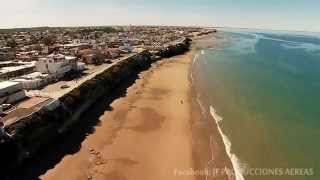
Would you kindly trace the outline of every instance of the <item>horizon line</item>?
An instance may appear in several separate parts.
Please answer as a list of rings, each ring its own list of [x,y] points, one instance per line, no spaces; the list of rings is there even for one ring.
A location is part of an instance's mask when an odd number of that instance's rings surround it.
[[[258,28],[250,27],[244,27],[224,26],[215,26],[195,25],[170,25],[144,24],[123,24],[121,25],[79,25],[75,26],[71,25],[63,26],[55,26],[45,25],[41,26],[17,27],[4,28],[0,28],[0,30],[6,30],[23,29],[42,28],[48,27],[49,28],[71,28],[90,27],[124,27],[128,26],[143,27],[143,26],[148,27],[181,27],[200,28],[226,28],[235,29],[262,30],[278,31],[297,32],[317,33],[320,33],[320,31],[308,30],[291,30],[279,28],[280,29],[274,28],[262,28],[256,27]]]

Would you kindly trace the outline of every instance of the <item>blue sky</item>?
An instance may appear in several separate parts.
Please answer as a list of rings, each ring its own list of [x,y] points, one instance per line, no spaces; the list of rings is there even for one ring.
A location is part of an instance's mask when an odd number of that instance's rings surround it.
[[[160,0],[156,1],[152,0],[3,0],[0,9],[0,28],[43,26],[68,26],[91,25],[126,25],[130,24],[135,25],[184,25],[217,26],[240,27],[276,29],[298,30],[315,31],[320,31],[320,25],[319,21],[320,15],[320,0]]]

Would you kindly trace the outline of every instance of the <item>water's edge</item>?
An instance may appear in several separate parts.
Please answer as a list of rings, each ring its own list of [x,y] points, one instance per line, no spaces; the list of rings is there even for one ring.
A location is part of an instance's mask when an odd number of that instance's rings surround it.
[[[200,58],[204,53],[205,48],[200,48],[202,49],[193,50],[193,58],[190,66],[189,75],[191,89],[192,103],[192,111],[199,111],[196,114],[200,116],[200,117],[191,116],[193,117],[194,124],[201,123],[205,123],[206,129],[208,132],[207,142],[206,142],[208,150],[206,160],[202,159],[198,160],[203,164],[197,164],[196,167],[206,169],[212,171],[211,174],[206,175],[204,179],[212,178],[215,179],[227,179],[244,180],[244,177],[241,172],[241,166],[240,161],[235,154],[232,153],[231,148],[231,142],[227,136],[223,132],[219,124],[222,119],[222,117],[217,114],[213,107],[209,104],[205,104],[201,99],[201,93],[197,88],[198,85],[196,81],[197,73],[195,67]],[[216,174],[212,174],[214,171],[219,172],[225,171],[224,173]],[[220,176],[217,178],[215,177]]]

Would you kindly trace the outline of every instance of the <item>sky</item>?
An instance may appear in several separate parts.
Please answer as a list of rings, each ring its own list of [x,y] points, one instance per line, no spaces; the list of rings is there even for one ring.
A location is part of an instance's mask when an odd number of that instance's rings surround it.
[[[1,0],[0,13],[0,28],[30,27],[47,26],[89,26],[112,25],[170,25],[195,26],[256,28],[269,29],[312,31],[320,32],[320,0],[156,0],[58,0]]]

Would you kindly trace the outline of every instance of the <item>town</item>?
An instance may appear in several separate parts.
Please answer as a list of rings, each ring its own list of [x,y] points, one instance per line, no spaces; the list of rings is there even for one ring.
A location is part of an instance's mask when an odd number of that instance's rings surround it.
[[[27,106],[31,108],[51,98],[55,99],[63,95],[66,89],[77,84],[87,76],[130,54],[139,52],[143,49],[147,50],[154,55],[168,44],[177,41],[184,37],[193,37],[203,33],[208,33],[209,30],[197,28],[167,27],[89,27],[67,28],[51,28],[47,27],[26,29],[20,29],[4,30],[0,31],[0,105],[0,111],[2,115],[2,121],[6,126],[16,121],[6,117],[11,112],[18,114],[15,110]],[[8,118],[10,121],[3,121]]]
[[[6,152],[12,152],[15,159],[10,161],[21,161],[35,153],[41,145],[49,142],[57,132],[62,132],[69,128],[71,124],[79,118],[82,113],[102,95],[108,92],[122,80],[128,78],[133,71],[167,56],[184,53],[188,48],[190,39],[217,31],[209,28],[188,27],[116,26],[114,27],[50,27],[7,29],[0,30],[0,123],[1,127],[0,140],[1,149]],[[17,153],[13,151],[6,143],[14,144]]]

